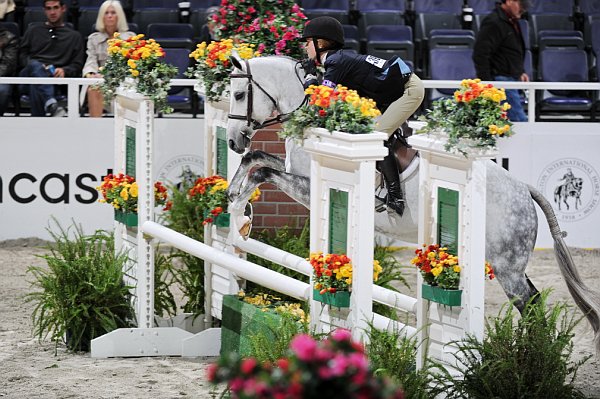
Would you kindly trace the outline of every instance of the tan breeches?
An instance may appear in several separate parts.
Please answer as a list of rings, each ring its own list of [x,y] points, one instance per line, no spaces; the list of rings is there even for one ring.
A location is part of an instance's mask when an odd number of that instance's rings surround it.
[[[411,117],[421,104],[424,97],[424,87],[422,82],[418,76],[413,73],[411,77],[405,86],[404,94],[399,99],[392,103],[382,115],[377,120],[375,128],[378,131],[386,132],[389,136]]]

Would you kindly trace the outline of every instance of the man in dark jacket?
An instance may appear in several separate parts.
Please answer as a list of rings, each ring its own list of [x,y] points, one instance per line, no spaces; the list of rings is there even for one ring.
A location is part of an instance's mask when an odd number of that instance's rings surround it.
[[[16,70],[18,53],[18,41],[17,37],[5,28],[0,25],[0,77],[13,76]],[[0,84],[0,117],[4,114],[10,97],[11,89],[11,85],[7,84]]]
[[[25,68],[20,72],[20,76],[33,77],[80,77],[84,62],[83,40],[80,34],[64,24],[63,17],[66,12],[66,7],[63,0],[44,0],[44,7],[47,20],[43,25],[34,25],[28,28],[23,37],[20,49],[20,64]],[[32,116],[44,116],[48,113],[52,116],[61,116],[65,111],[58,106],[54,91],[54,85],[29,85]]]
[[[473,58],[478,78],[487,81],[529,81],[529,77],[524,70],[525,45],[518,21],[526,10],[527,6],[526,0],[502,0],[501,4],[497,4],[495,10],[482,21],[474,48]],[[508,111],[508,116],[511,121],[527,121],[527,117],[521,104],[518,90],[506,90],[507,100],[512,107]]]

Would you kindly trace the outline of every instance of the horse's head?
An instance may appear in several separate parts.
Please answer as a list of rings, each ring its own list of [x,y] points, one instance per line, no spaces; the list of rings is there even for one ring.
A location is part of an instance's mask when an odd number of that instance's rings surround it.
[[[275,57],[255,58],[244,61],[232,55],[231,59],[234,69],[231,74],[230,93],[230,110],[227,127],[228,146],[237,153],[242,153],[250,146],[252,138],[258,129],[281,121],[284,114],[293,112],[302,102],[304,96],[302,84],[304,73],[295,61],[284,57]],[[267,119],[276,114],[279,116],[271,119]]]

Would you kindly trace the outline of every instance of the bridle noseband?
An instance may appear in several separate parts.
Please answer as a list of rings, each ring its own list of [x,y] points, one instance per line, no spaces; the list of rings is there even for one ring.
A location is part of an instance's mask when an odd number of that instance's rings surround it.
[[[227,114],[229,119],[240,120],[245,120],[248,127],[252,127],[253,130],[256,130],[289,120],[294,110],[288,113],[282,113],[277,102],[259,83],[255,81],[251,73],[250,66],[248,60],[243,60],[246,67],[246,73],[232,73],[230,76],[231,79],[238,78],[243,78],[248,80],[247,91],[247,110],[246,115]],[[266,95],[273,104],[278,113],[276,117],[268,119],[261,123],[252,117],[253,109],[253,87],[254,85]],[[302,81],[295,67],[297,77],[301,83]],[[305,103],[306,99],[297,107],[300,108]]]

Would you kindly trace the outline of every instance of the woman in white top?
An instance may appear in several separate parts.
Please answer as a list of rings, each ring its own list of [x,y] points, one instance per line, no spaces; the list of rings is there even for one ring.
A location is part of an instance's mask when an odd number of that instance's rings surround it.
[[[122,39],[127,39],[135,34],[132,32],[128,31],[128,24],[122,7],[120,1],[108,0],[103,2],[99,9],[98,15],[95,26],[97,31],[93,33],[88,37],[87,46],[87,59],[83,69],[83,76],[87,78],[95,78],[102,77],[100,69],[105,63],[107,58],[108,40],[113,37],[116,32],[119,32]],[[101,117],[103,113],[103,95],[99,88],[89,87],[87,91],[88,105],[90,117]]]

